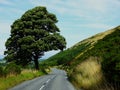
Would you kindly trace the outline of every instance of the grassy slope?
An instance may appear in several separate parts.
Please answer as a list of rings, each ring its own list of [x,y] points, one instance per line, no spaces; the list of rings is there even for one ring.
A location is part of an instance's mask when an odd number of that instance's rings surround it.
[[[103,88],[106,90],[111,90],[113,87],[108,86],[106,81],[103,81],[105,76],[106,76],[109,81],[110,78],[112,74],[113,76],[110,81],[115,81],[120,80],[118,74],[119,76],[120,64],[119,56],[118,54],[120,50],[120,26],[111,30],[105,31],[107,32],[100,33],[94,36],[82,41],[78,43],[72,47],[68,49],[53,56],[46,61],[49,64],[53,65],[57,65],[62,64],[65,70],[67,70],[71,80],[73,83],[75,85],[80,88],[82,87],[82,88],[90,90],[90,89],[93,90],[102,90]],[[106,82],[101,84],[101,82]],[[113,63],[115,64],[110,64]],[[103,74],[104,71],[104,76]],[[112,68],[109,68],[110,67]],[[110,72],[107,72],[108,71]],[[106,74],[107,73],[109,74]]]
[[[54,65],[65,64],[63,65],[68,64],[69,64],[73,61],[71,60],[74,60],[78,58],[85,52],[88,52],[86,51],[92,48],[93,48],[94,44],[99,40],[103,38],[107,35],[113,32],[115,30],[111,29],[113,30],[109,30],[105,32],[101,33],[98,34],[82,41],[76,44],[70,48],[69,48],[66,50],[62,52],[60,52],[57,54],[49,58],[45,61],[45,64]]]

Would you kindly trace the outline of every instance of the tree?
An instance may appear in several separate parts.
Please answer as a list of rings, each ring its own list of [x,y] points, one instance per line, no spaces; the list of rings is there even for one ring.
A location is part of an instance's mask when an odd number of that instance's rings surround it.
[[[23,65],[23,66],[28,64],[32,61],[34,61],[36,70],[37,69],[39,69],[39,66],[38,59],[45,54],[43,53],[52,50],[59,50],[57,49],[63,50],[66,46],[66,42],[64,37],[60,35],[60,31],[56,24],[58,21],[55,15],[51,13],[48,12],[45,7],[36,7],[30,10],[29,10],[22,15],[22,17],[14,22],[11,27],[11,34],[7,41],[6,42],[5,46],[6,46],[5,56],[6,55],[5,59],[9,62],[13,61],[17,64],[19,64]]]

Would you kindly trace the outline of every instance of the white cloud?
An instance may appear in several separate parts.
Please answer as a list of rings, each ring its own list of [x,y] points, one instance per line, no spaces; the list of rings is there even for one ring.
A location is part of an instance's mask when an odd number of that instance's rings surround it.
[[[114,26],[104,24],[100,23],[93,23],[89,24],[84,24],[80,25],[80,27],[84,27],[97,29],[104,29],[102,30],[113,28]]]
[[[9,34],[10,32],[10,27],[11,23],[5,22],[0,22],[0,34],[3,34],[1,35],[5,34]]]
[[[3,11],[2,7],[1,9],[0,7],[0,11]]]
[[[2,7],[1,9],[0,7],[0,12],[1,10],[0,14],[2,14],[2,13],[5,14],[10,17],[14,17],[20,15],[22,15],[25,11],[21,9],[17,8],[6,7]],[[1,17],[5,17],[2,15],[1,15]]]
[[[41,5],[48,7],[48,8],[53,9],[57,12],[63,14],[68,14],[81,15],[79,16],[83,15],[82,16],[86,15],[86,14],[91,12],[92,13],[93,11],[97,13],[106,13],[111,9],[107,8],[110,7],[112,5],[115,7],[120,7],[120,2],[117,0],[75,0],[77,1],[69,0],[64,0],[66,1],[60,0],[49,0],[51,1],[47,0],[46,1],[42,0],[44,1],[34,0],[30,0],[31,3],[36,6]]]
[[[5,43],[10,34],[10,23],[8,22],[0,22],[0,55],[3,55],[5,50]]]
[[[32,4],[35,6],[40,6],[38,5],[45,6],[54,13],[54,12],[57,13],[62,16],[64,15],[71,16],[74,18],[84,18],[84,20],[94,21],[95,23],[95,20],[98,24],[98,22],[102,22],[107,21],[106,17],[110,17],[108,15],[112,13],[114,13],[114,11],[117,11],[117,7],[120,7],[120,2],[117,0],[74,0],[76,1],[72,0],[64,0],[66,1],[60,0],[48,0],[44,1],[44,0],[43,1],[37,0],[29,0],[31,3]],[[113,18],[117,17],[113,14],[112,16],[111,14],[111,18]]]
[[[84,0],[87,8],[90,10],[90,9],[96,11],[105,13],[103,12],[106,12],[106,5],[107,7],[106,3],[107,5],[106,0]]]
[[[5,40],[0,38],[0,55],[4,55],[5,47]]]
[[[11,5],[13,5],[13,3],[7,0],[0,0],[0,4]]]

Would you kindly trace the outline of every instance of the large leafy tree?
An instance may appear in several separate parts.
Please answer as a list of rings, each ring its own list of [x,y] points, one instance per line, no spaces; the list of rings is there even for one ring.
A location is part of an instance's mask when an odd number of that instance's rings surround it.
[[[11,27],[11,34],[7,41],[6,42],[5,47],[6,45],[6,49],[5,53],[6,57],[5,57],[8,62],[14,61],[15,63],[23,65],[23,66],[26,65],[32,61],[34,61],[36,70],[37,69],[39,69],[38,63],[38,59],[45,54],[43,53],[52,50],[59,50],[57,49],[63,50],[66,46],[66,42],[64,37],[60,35],[60,31],[56,24],[58,21],[55,15],[51,13],[48,12],[45,7],[39,7],[41,6],[37,7],[36,7],[30,10],[29,10],[22,15],[22,17],[14,22]]]

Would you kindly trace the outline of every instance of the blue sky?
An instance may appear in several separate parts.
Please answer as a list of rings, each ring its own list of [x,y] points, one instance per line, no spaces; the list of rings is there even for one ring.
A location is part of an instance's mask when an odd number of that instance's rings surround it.
[[[5,49],[5,45],[4,47],[5,42],[10,35],[10,26],[15,20],[20,18],[22,14],[26,11],[37,6],[45,6],[49,12],[54,13],[59,21],[56,25],[60,28],[61,34],[62,35],[66,38],[67,44],[67,48],[71,47],[71,46],[80,41],[91,36],[100,32],[102,32],[117,26],[120,25],[120,0],[0,0],[0,56],[1,54],[2,56]],[[57,52],[48,52],[50,53],[46,53],[44,57],[48,57]]]

